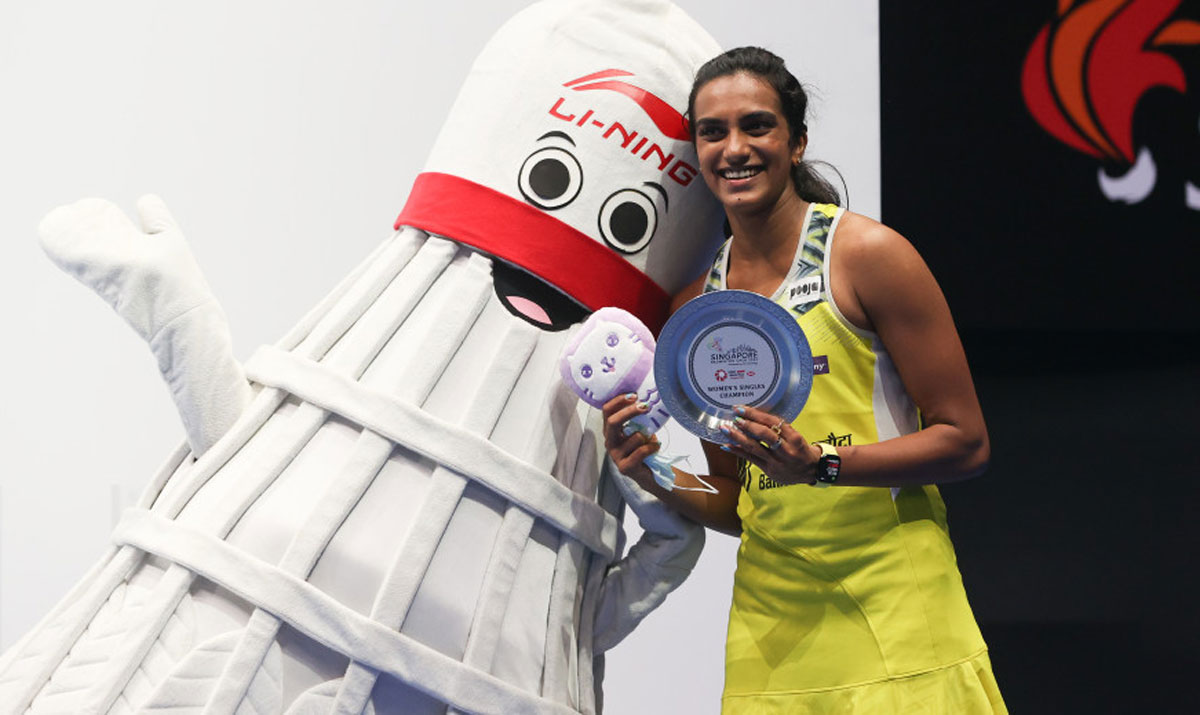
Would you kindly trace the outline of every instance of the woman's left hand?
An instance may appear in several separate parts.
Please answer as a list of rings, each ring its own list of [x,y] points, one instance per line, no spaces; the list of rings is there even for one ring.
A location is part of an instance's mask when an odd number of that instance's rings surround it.
[[[738,407],[739,416],[731,427],[722,427],[722,431],[734,444],[728,446],[727,451],[758,466],[768,477],[781,484],[814,483],[816,476],[816,465],[821,453],[819,449],[814,447],[785,420],[769,413],[752,407]]]

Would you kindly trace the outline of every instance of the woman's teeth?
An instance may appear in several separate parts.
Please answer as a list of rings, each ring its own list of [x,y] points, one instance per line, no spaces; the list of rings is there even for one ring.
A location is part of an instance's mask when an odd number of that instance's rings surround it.
[[[723,178],[734,180],[748,178],[758,173],[762,170],[759,168],[743,168],[741,169],[725,169],[720,172]]]

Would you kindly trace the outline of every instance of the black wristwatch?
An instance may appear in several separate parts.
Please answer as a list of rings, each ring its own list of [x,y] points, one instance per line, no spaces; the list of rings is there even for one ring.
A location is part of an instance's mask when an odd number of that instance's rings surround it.
[[[833,445],[822,442],[812,443],[821,450],[821,455],[816,465],[816,479],[811,486],[817,487],[827,487],[837,482],[841,467],[841,459]]]

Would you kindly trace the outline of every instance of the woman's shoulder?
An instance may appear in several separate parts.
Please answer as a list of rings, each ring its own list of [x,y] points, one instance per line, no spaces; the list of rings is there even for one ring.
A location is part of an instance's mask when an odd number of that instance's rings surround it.
[[[670,305],[669,313],[673,314],[686,302],[700,295],[704,290],[708,276],[707,273],[703,273],[694,280],[673,296]]]
[[[839,242],[864,244],[870,246],[899,241],[908,242],[898,231],[872,218],[844,209],[838,222],[836,232]]]
[[[890,261],[915,256],[917,251],[908,240],[896,230],[874,219],[846,210],[839,220],[836,229],[836,245],[834,255],[841,254],[838,261],[844,264],[848,263],[857,267],[863,264],[886,264]]]
[[[718,266],[723,265],[725,253],[730,249],[732,239],[727,239],[710,258],[710,268],[704,271],[672,297],[669,308],[669,314],[673,314],[686,302],[704,293],[710,281],[717,281],[719,274]]]

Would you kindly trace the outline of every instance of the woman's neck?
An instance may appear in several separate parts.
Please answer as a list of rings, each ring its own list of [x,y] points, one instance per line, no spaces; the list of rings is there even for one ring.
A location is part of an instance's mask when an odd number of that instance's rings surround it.
[[[730,262],[726,282],[728,287],[754,291],[766,295],[772,294],[790,270],[802,229],[802,225],[808,209],[808,203],[790,190],[767,211],[753,214],[727,214],[734,237],[730,250]]]

